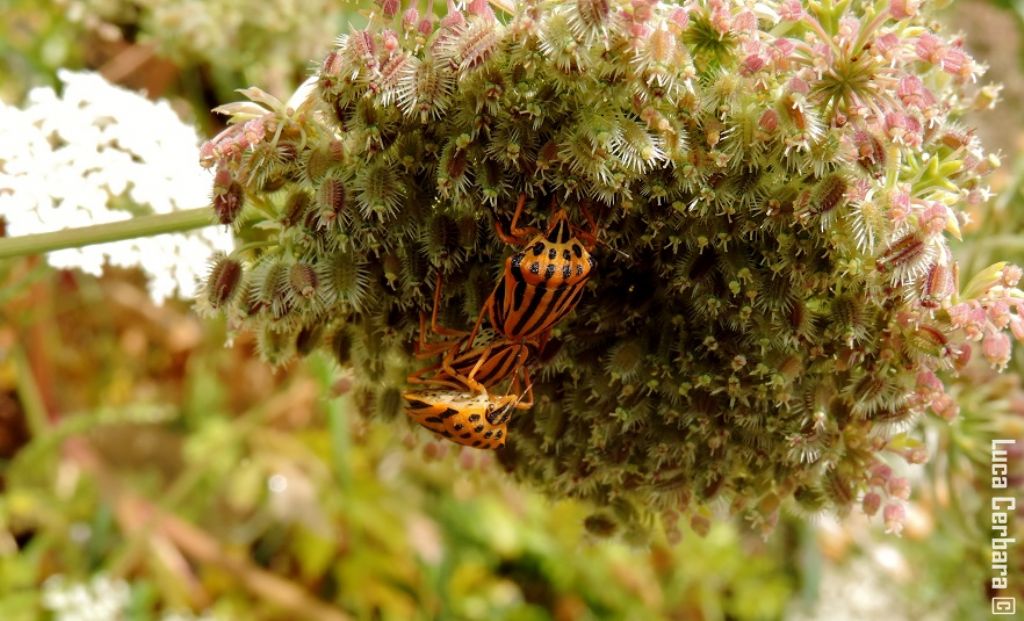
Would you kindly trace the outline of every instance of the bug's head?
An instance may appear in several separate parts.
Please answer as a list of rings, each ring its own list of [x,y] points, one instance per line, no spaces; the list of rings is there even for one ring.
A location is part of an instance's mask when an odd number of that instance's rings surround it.
[[[497,426],[501,426],[508,422],[511,417],[511,412],[516,402],[513,397],[512,399],[503,399],[496,403],[492,403],[488,404],[485,416],[486,420],[492,425]]]
[[[564,209],[560,209],[552,215],[546,235],[546,240],[553,244],[565,244],[573,237],[572,228],[569,221],[568,212]]]

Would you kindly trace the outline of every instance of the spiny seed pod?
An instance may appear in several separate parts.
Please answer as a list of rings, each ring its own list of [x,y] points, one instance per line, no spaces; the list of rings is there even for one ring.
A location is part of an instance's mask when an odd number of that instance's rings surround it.
[[[338,364],[344,367],[351,365],[352,339],[346,328],[342,327],[334,332],[330,340],[330,350]]]
[[[595,513],[584,519],[584,526],[589,533],[600,538],[608,538],[615,534],[618,529],[618,525],[613,518],[604,513]]]
[[[362,214],[367,218],[375,218],[382,222],[392,219],[396,214],[406,194],[405,185],[393,168],[382,162],[361,170],[356,179],[355,185],[357,198]]]
[[[406,115],[420,118],[424,122],[429,118],[438,119],[447,107],[454,85],[454,75],[443,61],[429,57],[416,61],[411,59],[400,80],[398,88],[398,105]]]
[[[350,253],[338,252],[319,268],[324,282],[336,300],[346,305],[352,312],[360,312],[368,298],[370,286],[370,276],[365,264]]]
[[[847,183],[840,175],[830,175],[822,180],[814,189],[811,195],[810,202],[811,213],[821,218],[822,225],[825,226],[834,219],[836,210],[842,207],[845,202],[845,194],[847,190]]]
[[[952,291],[953,284],[952,271],[946,265],[939,263],[934,263],[927,271],[920,284],[920,304],[924,307],[932,309],[939,307],[943,301],[947,299]]]
[[[469,70],[481,66],[491,55],[499,40],[501,33],[493,21],[482,19],[474,19],[454,37],[449,41],[443,54],[463,75]]]
[[[577,36],[584,38],[587,33],[598,31],[606,22],[610,18],[611,10],[607,0],[576,0],[575,5],[575,13],[576,19],[573,24],[575,28]]]
[[[396,388],[385,388],[379,392],[375,400],[376,406],[376,414],[385,420],[392,420],[396,419],[403,408],[405,402],[402,396],[402,391]]]
[[[343,180],[327,176],[318,187],[315,201],[318,214],[318,222],[321,227],[330,229],[338,219],[344,213],[347,202],[347,193]]]
[[[319,277],[314,267],[307,264],[297,262],[291,265],[289,271],[288,280],[292,293],[296,296],[308,300],[312,298],[316,295],[319,282]]]
[[[460,248],[460,229],[457,223],[446,214],[435,214],[429,221],[424,235],[423,244],[428,256],[434,261],[453,255]]]
[[[470,217],[463,217],[458,220],[457,225],[459,233],[459,245],[466,249],[472,249],[476,244],[478,239],[480,223],[477,219]]]
[[[843,475],[837,469],[831,471],[826,474],[823,481],[825,485],[823,491],[825,495],[830,498],[834,506],[843,507],[849,507],[855,498],[853,486],[848,478]]]
[[[212,308],[216,309],[230,303],[238,289],[243,275],[242,263],[225,255],[214,256],[206,285],[207,300]]]
[[[228,225],[233,224],[244,207],[244,191],[241,184],[232,178],[229,172],[224,169],[219,169],[216,176],[213,199],[213,208],[219,223]]]
[[[294,346],[297,354],[301,356],[306,356],[316,349],[321,343],[324,327],[322,323],[314,323],[303,327],[297,334]]]
[[[290,289],[288,280],[289,266],[284,261],[276,260],[263,265],[259,275],[257,297],[262,306],[269,309],[273,318],[278,319],[283,318],[291,308],[289,301],[289,293]]]
[[[257,351],[262,359],[273,366],[279,366],[288,361],[294,355],[294,335],[287,331],[279,330],[271,325],[266,325],[257,335]]]
[[[627,382],[635,378],[642,368],[644,357],[643,349],[639,341],[627,341],[615,347],[609,354],[606,365],[607,372],[614,378]]]
[[[933,255],[933,248],[920,230],[912,230],[890,244],[880,255],[876,260],[876,266],[880,272],[890,274],[894,283],[906,283],[918,276],[926,269],[929,261]]]
[[[854,133],[854,143],[858,165],[875,177],[881,175],[884,170],[886,162],[886,156],[884,147],[880,140],[866,130],[861,130]]]
[[[468,174],[470,157],[466,149],[461,148],[453,141],[447,145],[442,154],[438,167],[438,186],[443,194],[456,198],[464,195],[471,188],[471,178]]]
[[[341,142],[337,140],[331,140],[308,152],[306,163],[304,168],[305,178],[312,184],[317,184],[329,173],[343,162],[343,148]]]
[[[308,192],[302,190],[298,190],[293,192],[289,195],[282,212],[281,219],[282,224],[287,227],[292,227],[304,222],[311,203],[311,199]]]

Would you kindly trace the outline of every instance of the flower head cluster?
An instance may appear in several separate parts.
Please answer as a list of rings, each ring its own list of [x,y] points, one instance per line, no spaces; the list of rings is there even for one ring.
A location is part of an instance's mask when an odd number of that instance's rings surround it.
[[[42,597],[43,608],[52,614],[54,621],[107,621],[124,618],[132,600],[132,588],[130,584],[120,579],[114,579],[102,574],[95,575],[87,582],[75,582],[60,574],[49,577],[43,586]],[[196,616],[188,612],[164,612],[158,618],[162,621],[214,621],[215,617],[206,614]]]
[[[784,502],[811,512],[850,507],[873,489],[882,451],[907,455],[906,442],[894,443],[928,407],[946,418],[954,412],[939,377],[964,365],[977,341],[984,357],[1001,366],[1022,318],[1017,268],[999,264],[962,288],[948,239],[958,237],[967,207],[987,199],[983,177],[998,164],[958,120],[969,107],[989,105],[993,90],[975,85],[981,68],[913,3],[809,5],[793,0],[779,2],[550,0],[521,3],[506,21],[478,1],[439,20],[385,1],[369,28],[342,35],[308,88],[287,105],[251,89],[255,103],[232,105],[235,124],[204,147],[205,163],[217,169],[214,205],[220,218],[260,247],[250,255],[218,258],[202,301],[258,333],[267,357],[278,362],[322,344],[358,370],[356,387],[367,410],[395,414],[421,312],[429,312],[435,274],[443,278],[443,324],[459,327],[474,322],[511,249],[493,232],[495,223],[508,224],[518,193],[529,195],[528,219],[543,229],[553,199],[582,224],[590,213],[599,223],[595,271],[579,305],[541,354],[535,406],[510,423],[510,443],[499,455],[510,471],[553,494],[588,498],[608,509],[587,522],[604,533],[617,521],[643,525],[659,513],[669,525],[686,515],[697,530],[706,529],[708,511],[726,507],[770,531]],[[902,484],[885,481],[889,528],[898,529]]]
[[[44,608],[53,614],[54,618],[60,621],[104,621],[117,618],[122,614],[130,602],[131,596],[130,586],[122,580],[113,580],[103,575],[96,575],[87,583],[70,582],[60,575],[54,575],[43,584],[42,604]]]
[[[209,204],[209,175],[195,162],[199,141],[194,128],[182,122],[166,102],[155,103],[138,94],[110,84],[97,74],[62,71],[59,76],[65,87],[61,95],[48,88],[33,89],[23,109],[0,105],[0,217],[5,222],[8,235],[24,235],[125,220],[141,214],[162,213]],[[52,252],[46,257],[53,267],[76,268],[98,275],[105,263],[118,266],[140,266],[150,275],[149,290],[158,302],[176,292],[186,297],[193,295],[210,251],[230,249],[233,243],[229,234],[211,229],[184,234],[170,234]]]

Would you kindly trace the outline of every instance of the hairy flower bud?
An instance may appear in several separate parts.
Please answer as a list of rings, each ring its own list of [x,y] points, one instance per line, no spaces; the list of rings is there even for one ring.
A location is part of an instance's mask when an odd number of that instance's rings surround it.
[[[230,302],[238,290],[243,274],[242,266],[239,262],[225,255],[214,258],[205,287],[207,300],[211,307],[215,309],[222,307]]]

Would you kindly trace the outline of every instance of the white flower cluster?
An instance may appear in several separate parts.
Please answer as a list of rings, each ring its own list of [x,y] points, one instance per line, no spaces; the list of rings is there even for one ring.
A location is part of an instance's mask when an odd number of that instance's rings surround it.
[[[131,601],[131,587],[122,580],[113,580],[106,576],[100,575],[95,576],[87,583],[69,583],[62,575],[54,575],[43,584],[42,603],[44,608],[53,613],[54,621],[112,621],[122,618],[122,613]]]
[[[94,576],[86,583],[69,581],[63,576],[58,574],[47,579],[43,585],[42,596],[42,607],[52,613],[53,621],[117,621],[126,618],[127,609],[131,601],[131,585],[123,580],[114,580],[102,574]],[[190,612],[164,612],[159,617],[160,621],[217,621],[217,617],[207,612],[197,616]]]
[[[0,216],[6,221],[9,237],[125,220],[137,215],[208,206],[211,175],[198,165],[199,138],[194,128],[182,122],[166,101],[152,102],[143,96],[111,84],[96,73],[62,71],[58,74],[64,86],[61,96],[49,88],[33,89],[23,110],[0,103]],[[232,238],[227,230],[210,227],[197,231],[121,241],[49,253],[48,262],[58,268],[76,268],[98,276],[105,262],[117,266],[140,266],[150,276],[149,287],[152,297],[159,302],[177,292],[184,297],[192,297],[212,251],[232,249]]]

